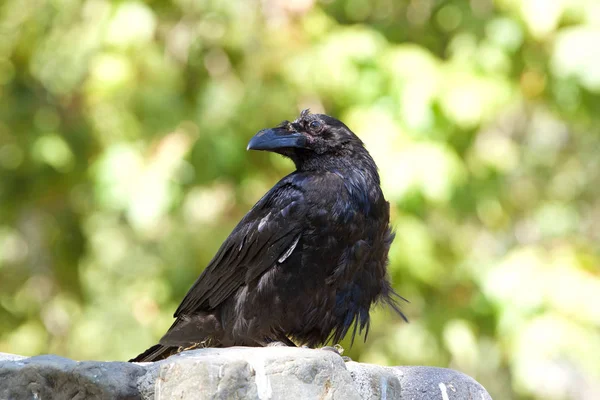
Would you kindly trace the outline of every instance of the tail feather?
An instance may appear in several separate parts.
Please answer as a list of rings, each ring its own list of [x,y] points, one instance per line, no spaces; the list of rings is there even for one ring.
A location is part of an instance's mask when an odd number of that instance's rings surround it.
[[[130,362],[150,362],[162,360],[178,352],[178,348],[173,346],[165,346],[158,344],[151,347],[145,351],[129,361]]]
[[[410,303],[408,300],[400,295],[388,284],[387,290],[379,301],[382,301],[393,309],[405,322],[409,322],[408,319],[401,309],[399,302],[402,301]]]

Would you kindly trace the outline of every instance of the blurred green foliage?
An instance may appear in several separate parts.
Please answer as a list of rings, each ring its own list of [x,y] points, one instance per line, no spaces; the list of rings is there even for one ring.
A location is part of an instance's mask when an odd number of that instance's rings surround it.
[[[348,351],[355,360],[385,364],[419,364],[454,367],[479,379],[496,399],[598,399],[600,395],[600,6],[596,0],[452,0],[333,0],[316,3],[312,0],[212,1],[2,0],[0,16],[0,351],[29,355],[50,352],[78,359],[128,359],[155,342],[171,323],[171,313],[232,228],[258,198],[293,166],[275,155],[246,153],[246,141],[258,130],[295,117],[302,107],[338,116],[362,137],[380,167],[384,190],[391,203],[397,238],[391,251],[391,272],[397,290],[412,302],[404,307],[411,321],[407,325],[383,309],[374,313],[370,339]]]

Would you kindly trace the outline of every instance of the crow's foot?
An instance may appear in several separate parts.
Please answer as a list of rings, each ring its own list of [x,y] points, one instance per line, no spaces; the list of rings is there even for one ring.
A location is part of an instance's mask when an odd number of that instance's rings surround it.
[[[180,353],[184,351],[195,349],[201,346],[201,344],[199,343],[194,343],[187,347],[181,346],[177,348],[177,353]]]
[[[335,353],[341,357],[344,361],[345,362],[352,361],[350,357],[344,356],[342,355],[344,351],[344,349],[340,344],[336,344],[333,346],[325,346],[320,349],[322,350],[331,351]]]
[[[334,346],[325,346],[320,349],[334,352],[341,356],[342,355],[344,351],[343,347],[339,344],[335,344]]]
[[[281,341],[274,341],[267,344],[266,347],[289,347],[289,345]]]

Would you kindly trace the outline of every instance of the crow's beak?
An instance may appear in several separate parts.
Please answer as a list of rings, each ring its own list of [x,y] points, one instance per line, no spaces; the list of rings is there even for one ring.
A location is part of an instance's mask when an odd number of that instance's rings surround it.
[[[272,151],[284,148],[306,148],[306,136],[296,132],[291,132],[284,128],[271,128],[269,129],[264,129],[258,132],[248,143],[247,150],[261,150]]]

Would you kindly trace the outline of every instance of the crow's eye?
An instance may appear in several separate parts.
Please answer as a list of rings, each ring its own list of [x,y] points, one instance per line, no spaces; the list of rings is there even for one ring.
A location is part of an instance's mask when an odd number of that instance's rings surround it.
[[[310,122],[309,126],[311,130],[315,130],[315,131],[320,129],[322,125],[320,121],[314,120]]]

